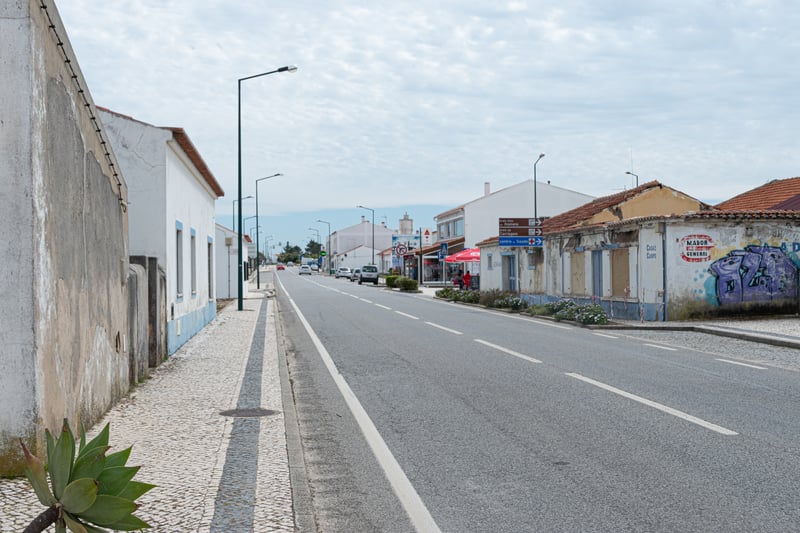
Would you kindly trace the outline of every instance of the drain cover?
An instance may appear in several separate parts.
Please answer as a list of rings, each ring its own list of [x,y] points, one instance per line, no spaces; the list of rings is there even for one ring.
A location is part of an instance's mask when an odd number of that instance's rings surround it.
[[[274,415],[278,413],[278,411],[260,408],[244,408],[240,409],[227,410],[219,413],[223,416],[232,417],[261,417]]]

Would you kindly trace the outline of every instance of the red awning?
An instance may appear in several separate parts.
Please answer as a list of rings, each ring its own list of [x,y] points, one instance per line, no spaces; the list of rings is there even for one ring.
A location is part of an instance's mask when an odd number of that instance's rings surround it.
[[[469,248],[456,253],[445,258],[445,261],[449,263],[474,262],[480,262],[480,248]]]

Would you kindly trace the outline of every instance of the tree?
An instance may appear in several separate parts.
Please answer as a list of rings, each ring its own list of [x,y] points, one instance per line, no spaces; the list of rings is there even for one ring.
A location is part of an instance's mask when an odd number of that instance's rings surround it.
[[[302,255],[302,249],[298,246],[293,246],[287,241],[285,246],[283,252],[278,255],[278,262],[286,263],[291,262],[299,262]]]
[[[306,246],[304,256],[306,257],[319,258],[322,247],[322,244],[317,242],[312,239]]]

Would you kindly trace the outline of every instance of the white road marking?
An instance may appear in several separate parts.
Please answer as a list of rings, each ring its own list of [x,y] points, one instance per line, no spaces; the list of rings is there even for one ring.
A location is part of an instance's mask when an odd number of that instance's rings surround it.
[[[361,301],[369,304],[372,304],[373,302],[367,299],[361,298],[359,298]]]
[[[683,412],[622,390],[576,373],[566,373],[566,375],[580,380],[624,397],[635,401],[703,427],[721,434],[730,436],[734,435],[738,435],[738,433],[723,427],[706,421]]]
[[[398,311],[394,311],[398,314],[414,320],[419,320],[419,318],[415,316],[405,313]]]
[[[768,368],[755,365],[729,360],[718,358],[716,358],[716,360],[722,362],[745,367],[761,370],[768,370],[766,369]]]
[[[359,426],[365,438],[387,478],[392,488],[417,531],[436,533],[441,531],[429,511],[402,469],[354,393],[336,367],[330,355],[303,315],[294,301],[283,288],[297,315],[318,351],[323,361]]]
[[[381,304],[373,304],[376,305],[378,307],[382,308],[386,310],[393,310],[389,307]]]
[[[654,344],[644,343],[645,346],[647,346],[659,349],[670,351],[677,351],[677,349],[675,348],[657,345]]]
[[[618,337],[606,334],[594,332],[593,335],[594,335],[611,339],[618,339]]]
[[[539,325],[542,325],[559,329],[566,329],[564,330],[572,329],[572,327],[553,323],[547,321],[532,319],[530,321],[535,323]]]
[[[462,335],[463,333],[459,331],[449,328],[430,322],[425,321],[425,323],[433,327],[452,333],[458,335]]]
[[[542,363],[542,361],[522,354],[504,347],[485,341],[481,339],[475,339],[475,341],[484,345],[503,352],[527,361],[534,363]]]

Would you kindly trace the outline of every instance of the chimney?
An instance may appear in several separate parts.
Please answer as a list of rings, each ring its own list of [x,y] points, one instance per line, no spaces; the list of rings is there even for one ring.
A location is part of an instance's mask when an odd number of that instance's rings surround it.
[[[486,196],[490,195],[490,182],[486,181],[484,184],[484,196]]]
[[[361,217],[361,222],[364,223],[366,222],[365,216],[363,214]]]

